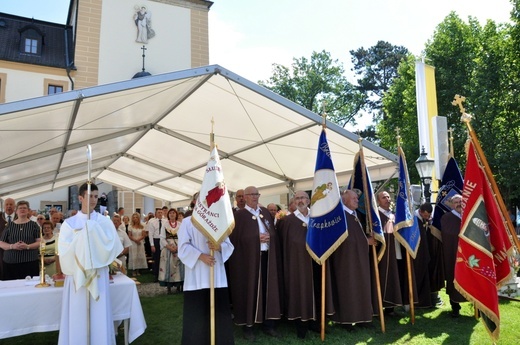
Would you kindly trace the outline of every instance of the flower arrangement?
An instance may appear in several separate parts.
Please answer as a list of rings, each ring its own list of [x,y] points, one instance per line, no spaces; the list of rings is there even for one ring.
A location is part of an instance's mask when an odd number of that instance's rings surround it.
[[[285,210],[281,210],[277,212],[275,216],[276,220],[280,220],[284,218],[286,215],[287,217],[288,212]]]
[[[511,267],[514,271],[514,275],[516,276],[520,276],[520,253],[516,250],[514,250],[513,254],[510,258],[510,265]]]

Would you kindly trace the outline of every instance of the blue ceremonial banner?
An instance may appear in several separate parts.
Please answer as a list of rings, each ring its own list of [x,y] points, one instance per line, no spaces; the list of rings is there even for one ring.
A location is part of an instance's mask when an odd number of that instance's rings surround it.
[[[463,183],[463,178],[455,158],[451,157],[448,162],[444,172],[436,201],[436,204],[434,210],[432,224],[432,234],[441,240],[441,219],[444,214],[453,211],[449,203],[452,196],[456,194],[462,195]]]
[[[378,256],[378,260],[380,260],[384,253],[386,245],[376,200],[373,190],[370,176],[367,168],[364,162],[364,157],[361,150],[356,155],[354,159],[354,171],[349,182],[348,189],[356,189],[360,191],[358,208],[356,211],[366,219],[365,223],[368,231],[373,233],[374,238],[382,244],[379,250]],[[368,222],[369,217],[371,222],[371,228]],[[367,216],[367,209],[370,211],[369,216]],[[366,205],[367,199],[369,206]]]
[[[417,217],[414,216],[412,209],[411,192],[407,167],[405,155],[401,147],[398,147],[399,168],[398,191],[396,201],[396,209],[394,229],[395,238],[404,246],[409,254],[415,259],[420,241],[420,234],[418,226]]]
[[[307,250],[311,256],[320,266],[348,236],[347,224],[345,214],[341,200],[339,189],[330,151],[326,137],[325,131],[323,128],[319,141],[312,194],[310,208],[310,216],[306,240],[307,244]]]

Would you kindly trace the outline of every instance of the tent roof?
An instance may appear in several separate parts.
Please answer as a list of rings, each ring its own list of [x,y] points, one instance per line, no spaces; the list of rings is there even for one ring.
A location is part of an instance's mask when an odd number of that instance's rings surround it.
[[[89,143],[93,147],[92,175],[95,179],[161,200],[179,202],[188,200],[200,187],[209,155],[209,136],[214,118],[214,131],[228,188],[232,191],[254,184],[265,195],[287,193],[289,188],[311,190],[322,117],[217,65],[205,67],[146,77],[0,105],[0,197],[22,198],[81,183],[87,179],[86,148]],[[346,184],[352,170],[353,158],[359,147],[357,135],[327,121],[327,136],[339,183]],[[373,181],[385,179],[396,172],[396,156],[363,139],[365,160]]]

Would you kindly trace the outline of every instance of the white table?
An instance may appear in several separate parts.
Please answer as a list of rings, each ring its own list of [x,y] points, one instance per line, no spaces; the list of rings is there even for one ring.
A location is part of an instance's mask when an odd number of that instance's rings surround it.
[[[60,323],[63,287],[57,288],[53,286],[45,288],[37,288],[33,285],[26,285],[26,280],[15,280],[11,281],[0,281],[0,339],[12,337],[38,332],[58,331]],[[124,321],[125,337],[125,344],[133,341],[145,331],[146,325],[135,282],[123,274],[114,275],[114,283],[110,285],[113,321]]]

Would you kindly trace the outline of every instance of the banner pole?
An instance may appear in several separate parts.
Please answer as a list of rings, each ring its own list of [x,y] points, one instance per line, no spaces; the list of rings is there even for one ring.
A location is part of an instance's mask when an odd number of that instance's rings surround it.
[[[210,267],[210,329],[211,345],[215,345],[215,301],[214,280],[214,267],[212,264]],[[214,258],[214,250],[210,248],[210,256]]]
[[[410,255],[407,250],[406,252],[407,266],[408,280],[409,296],[410,310],[411,320],[412,326],[415,322],[415,318],[414,301],[413,295],[412,270]]]
[[[474,145],[476,153],[482,165],[493,192],[497,201],[499,207],[502,214],[502,217],[505,221],[507,225],[506,228],[508,230],[509,234],[513,241],[516,248],[520,250],[520,243],[518,238],[516,234],[516,231],[508,214],[507,207],[506,207],[491,170],[488,162],[483,151],[476,134],[472,127],[470,123],[471,118],[463,116],[463,122],[465,122],[467,126],[470,137]]]
[[[324,260],[324,261],[321,266],[322,266],[321,293],[321,311],[320,332],[322,343],[325,339],[325,296],[326,266],[326,261],[328,260]]]
[[[364,155],[361,137],[359,137],[358,142],[360,149],[360,158],[362,177],[363,188],[364,190],[365,206],[367,233],[368,236],[373,236],[373,227],[372,222],[371,211],[369,208],[370,202],[368,192],[368,183],[366,173],[366,168],[364,159]],[[386,330],[385,326],[384,313],[382,301],[382,295],[381,291],[379,271],[378,266],[378,256],[376,250],[375,245],[370,245],[372,249],[374,272],[376,283],[376,288],[378,300],[378,307],[380,318],[381,329],[384,334]]]

